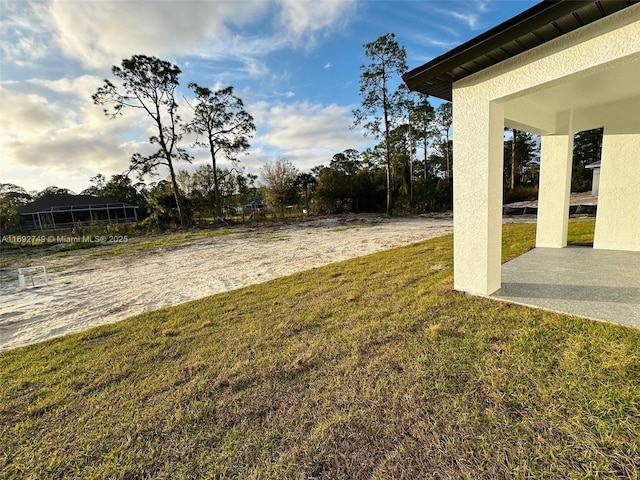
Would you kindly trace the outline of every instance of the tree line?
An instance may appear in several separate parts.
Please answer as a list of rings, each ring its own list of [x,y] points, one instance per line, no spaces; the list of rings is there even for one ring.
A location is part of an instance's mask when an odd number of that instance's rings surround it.
[[[148,142],[156,150],[146,156],[136,152],[131,158],[128,171],[108,178],[100,174],[90,179],[92,186],[80,193],[109,198],[138,206],[139,215],[151,227],[188,226],[194,222],[215,221],[243,212],[248,205],[252,213],[261,213],[264,206],[282,217],[290,210],[308,214],[355,212],[421,212],[446,210],[452,207],[452,105],[448,101],[434,108],[425,95],[409,91],[399,78],[406,72],[406,52],[392,33],[363,46],[369,63],[361,65],[360,85],[361,107],[353,111],[353,127],[360,126],[379,143],[362,151],[348,148],[307,172],[301,172],[286,158],[264,164],[261,169],[263,184],[257,185],[257,175],[245,173],[239,166],[241,154],[247,153],[256,125],[231,86],[214,91],[192,82],[188,84],[194,100],[187,102],[191,120],[182,121],[177,98],[181,70],[177,66],[155,57],[136,55],[111,68],[114,79],[106,79],[92,96],[94,103],[103,107],[105,115],[115,119],[132,110],[144,111],[154,130]],[[539,140],[527,132],[505,129],[504,156],[504,198],[509,201],[536,197],[539,172]],[[583,191],[590,189],[590,173],[584,166],[600,159],[602,129],[575,134],[572,190]],[[17,208],[35,198],[71,192],[63,188],[50,187],[40,192],[28,192],[14,184],[0,184],[0,229],[18,228]],[[178,168],[180,162],[191,163],[193,159],[184,143],[186,134],[194,138],[190,147],[207,149],[211,161],[190,171]],[[157,174],[160,167],[168,169],[167,179],[143,184],[142,177]],[[231,168],[220,168],[219,163],[224,158],[231,164]],[[130,177],[135,172],[140,180],[135,184]]]

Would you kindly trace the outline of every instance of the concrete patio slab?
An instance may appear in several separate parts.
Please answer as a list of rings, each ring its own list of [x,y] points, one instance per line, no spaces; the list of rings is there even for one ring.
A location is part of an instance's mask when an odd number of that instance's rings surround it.
[[[597,250],[586,247],[536,248],[507,263],[502,266],[502,288],[489,297],[520,304],[640,328],[640,252],[605,250]]]

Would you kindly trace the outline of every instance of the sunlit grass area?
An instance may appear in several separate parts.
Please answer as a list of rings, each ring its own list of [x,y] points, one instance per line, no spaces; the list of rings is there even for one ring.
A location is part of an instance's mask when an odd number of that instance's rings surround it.
[[[640,474],[640,331],[478,298],[452,291],[452,237],[448,236],[307,271],[281,279],[156,311],[74,335],[0,353],[0,478],[170,478],[337,479],[372,478],[637,478]],[[505,225],[503,248],[505,260],[529,250],[535,242],[535,225]],[[582,241],[591,221],[570,224],[570,239]]]

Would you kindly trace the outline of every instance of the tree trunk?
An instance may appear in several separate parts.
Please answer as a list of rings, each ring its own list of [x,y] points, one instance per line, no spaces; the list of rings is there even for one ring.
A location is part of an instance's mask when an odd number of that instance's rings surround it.
[[[511,191],[516,187],[517,177],[517,166],[516,145],[517,129],[512,129],[512,133],[513,135],[512,139],[511,162],[511,177],[510,181],[511,185]]]
[[[173,162],[168,158],[168,164],[170,172],[170,175],[174,192],[174,197],[176,201],[177,208],[181,226],[183,228],[188,226],[188,221],[180,193],[176,178],[174,169],[172,163]]]
[[[413,167],[414,167],[413,162],[413,154],[412,150],[413,144],[413,137],[412,126],[409,121],[409,172],[410,176],[409,181],[410,185],[410,204],[409,202],[410,207],[413,207],[413,198],[414,194],[413,189],[413,180],[414,176]],[[410,115],[408,115],[408,116],[410,120]]]
[[[446,161],[447,165],[446,170],[447,168],[446,176],[447,178],[451,177],[451,158],[449,136],[448,130],[447,129],[446,138],[446,150],[445,148],[446,154]]]
[[[413,207],[414,198],[413,179],[414,174],[413,169],[414,167],[412,158],[410,157],[409,161],[410,179],[410,207]]]
[[[217,173],[216,158],[213,140],[210,135],[209,139],[210,155],[211,155],[213,171],[214,189],[214,213],[216,218],[214,218],[214,223],[218,218],[222,218],[222,208],[220,199],[219,182]]]
[[[219,181],[215,164],[215,159],[213,162],[214,168],[213,167],[214,190],[214,210],[216,217],[222,217],[222,208],[220,198],[219,185]]]
[[[175,138],[171,139],[171,144],[167,145],[162,124],[160,120],[160,112],[158,103],[156,101],[156,122],[159,132],[159,143],[166,159],[170,171],[170,175],[174,192],[174,196],[182,229],[188,226],[188,221],[180,193],[176,178],[172,160],[172,154]],[[173,115],[171,118],[172,126],[174,125]]]
[[[386,182],[387,186],[386,205],[386,213],[391,216],[392,214],[392,190],[391,171],[391,167],[390,162],[391,161],[387,160],[386,171]]]
[[[426,191],[428,179],[427,166],[428,160],[428,156],[427,152],[428,144],[426,137],[424,140],[424,171],[425,191]]]
[[[390,129],[388,115],[388,107],[386,97],[386,93],[383,102],[385,129],[385,146],[386,168],[386,182],[387,186],[386,205],[386,213],[391,216],[392,214],[392,189],[391,154],[389,145]]]

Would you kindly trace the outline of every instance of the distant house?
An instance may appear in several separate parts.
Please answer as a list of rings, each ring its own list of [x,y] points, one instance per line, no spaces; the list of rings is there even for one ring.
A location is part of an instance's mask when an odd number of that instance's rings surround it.
[[[602,162],[598,161],[585,166],[586,169],[590,169],[593,171],[592,184],[592,196],[597,197],[599,192],[599,187],[600,173],[601,163]]]
[[[68,229],[74,228],[78,223],[93,224],[122,223],[132,223],[137,222],[137,207],[129,204],[108,199],[89,195],[53,195],[40,198],[18,209],[21,227],[25,230],[38,230],[42,231]]]
[[[266,209],[266,205],[264,203],[263,199],[260,197],[255,197],[251,199],[251,201],[243,205],[243,208],[245,212],[247,211],[251,212],[258,211],[262,211]]]

